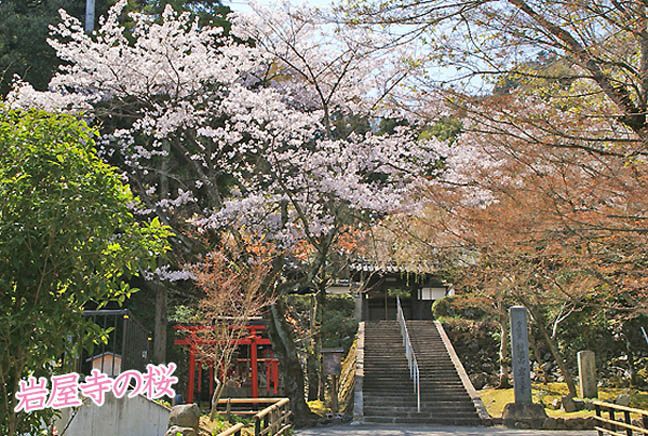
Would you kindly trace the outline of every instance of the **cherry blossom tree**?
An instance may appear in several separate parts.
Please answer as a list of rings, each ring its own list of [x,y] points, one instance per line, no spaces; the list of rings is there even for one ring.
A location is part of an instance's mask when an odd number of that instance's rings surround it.
[[[345,128],[345,120],[360,116],[375,117],[389,110],[389,98],[417,64],[408,53],[396,56],[355,43],[342,28],[327,38],[314,14],[259,10],[257,19],[234,18],[231,32],[238,40],[222,36],[219,28],[200,26],[186,14],[177,14],[168,7],[156,23],[144,15],[131,15],[135,26],[127,32],[119,23],[124,1],[118,3],[92,35],[84,34],[78,21],[62,13],[63,22],[54,29],[53,47],[68,64],[51,82],[49,92],[37,92],[20,82],[9,98],[12,104],[78,112],[100,124],[102,136],[97,152],[105,159],[120,166],[146,206],[135,210],[139,215],[155,215],[175,230],[175,253],[180,259],[200,252],[202,244],[191,236],[195,228],[208,241],[225,228],[240,241],[240,231],[258,233],[282,250],[309,244],[309,256],[280,256],[272,262],[271,277],[284,277],[266,285],[276,294],[311,285],[318,276],[320,296],[324,296],[327,257],[344,229],[360,225],[371,225],[390,212],[414,207],[414,192],[429,183],[430,168],[438,159],[436,139],[420,139],[413,129],[400,128],[389,136]],[[298,420],[307,415],[303,394],[303,374],[280,298],[269,310],[268,320],[274,346],[280,357],[289,395]],[[191,278],[192,273],[172,264],[168,270],[157,270],[158,281]]]

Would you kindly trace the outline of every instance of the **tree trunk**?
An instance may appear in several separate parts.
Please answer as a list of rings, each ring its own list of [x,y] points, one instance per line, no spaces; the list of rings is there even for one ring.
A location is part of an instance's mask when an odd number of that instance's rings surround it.
[[[501,334],[499,353],[499,381],[497,389],[505,389],[510,387],[510,370],[506,362],[508,357],[509,343],[509,331],[508,320],[505,312],[498,315]]]
[[[158,364],[166,362],[167,328],[168,321],[167,316],[167,304],[168,292],[166,287],[158,279],[154,279],[153,288],[156,294],[155,305],[155,318],[154,333],[153,356],[154,362]],[[167,153],[161,158],[160,177],[160,189],[159,191],[161,199],[167,199],[169,192],[169,183],[167,174],[169,167],[171,147],[169,141],[163,141],[163,150]]]
[[[308,401],[318,400],[320,387],[319,380],[317,344],[317,339],[316,335],[317,329],[318,307],[318,300],[316,296],[312,294],[311,299],[310,326],[310,335],[311,339],[307,357],[308,398]]]
[[[304,397],[304,376],[297,353],[297,350],[287,324],[284,318],[284,311],[283,304],[280,298],[266,313],[266,322],[273,349],[277,354],[281,362],[280,369],[283,381],[283,389],[286,396],[290,399],[290,403],[296,427],[303,427],[311,425],[316,422],[317,416],[310,411]]]
[[[570,397],[576,397],[577,393],[573,379],[562,356],[559,351],[554,339],[552,339],[544,325],[543,321],[535,309],[528,305],[527,307],[531,313],[533,321],[550,351],[567,385]]]
[[[221,381],[215,373],[214,378],[217,385],[213,393],[211,401],[210,420],[213,421],[218,418],[218,410],[217,412],[218,402],[221,397],[227,382],[226,377]]]
[[[167,288],[157,280],[151,285],[156,294],[155,303],[155,319],[154,334],[153,359],[157,364],[166,363],[167,328],[168,321],[167,316]]]
[[[318,376],[316,356],[314,352],[310,350],[307,357],[307,367],[308,389],[308,401],[314,401],[318,399],[318,387],[319,380]]]
[[[542,356],[537,345],[537,342],[532,329],[529,329],[529,344],[532,350],[539,367],[542,371],[544,382],[545,384],[549,382],[547,375],[542,368]]]
[[[325,402],[325,386],[326,386],[323,368],[322,353],[322,344],[323,340],[322,331],[322,325],[324,308],[326,295],[325,288],[321,288],[316,295],[317,304],[316,309],[316,321],[314,327],[315,331],[314,338],[314,351],[316,362],[318,381],[318,399]]]

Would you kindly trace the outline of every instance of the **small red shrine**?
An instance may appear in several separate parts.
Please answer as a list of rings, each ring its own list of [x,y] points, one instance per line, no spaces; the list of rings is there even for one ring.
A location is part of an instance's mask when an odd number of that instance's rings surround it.
[[[265,365],[266,386],[267,394],[277,395],[278,389],[278,369],[279,361],[271,350],[266,349],[261,352],[261,357],[259,357],[259,347],[271,345],[270,339],[265,336],[265,325],[249,325],[245,327],[248,331],[247,335],[236,341],[237,346],[249,348],[245,354],[250,357],[236,359],[236,368],[228,368],[227,371],[235,371],[241,376],[247,376],[240,369],[240,364],[250,368],[251,395],[254,399],[259,397],[259,364]],[[213,328],[212,326],[198,325],[178,325],[172,326],[175,330],[187,333],[185,337],[174,341],[175,345],[189,346],[187,403],[193,403],[195,390],[200,394],[202,383],[202,371],[205,366],[209,371],[209,397],[214,393],[214,362],[203,359],[198,352],[198,346],[203,345],[209,345],[209,341],[199,336],[198,332]]]

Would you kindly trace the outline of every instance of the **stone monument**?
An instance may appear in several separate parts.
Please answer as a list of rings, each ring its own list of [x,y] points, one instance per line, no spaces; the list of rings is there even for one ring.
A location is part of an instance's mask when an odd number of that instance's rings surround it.
[[[505,425],[518,427],[522,425],[529,427],[541,427],[547,417],[543,405],[532,403],[530,372],[529,349],[526,308],[521,306],[514,306],[509,309],[510,319],[511,347],[512,366],[514,383],[514,403],[510,403],[505,406],[502,417]]]
[[[581,398],[598,398],[597,385],[595,358],[595,354],[593,351],[585,350],[577,353],[577,358],[579,378],[579,391]]]

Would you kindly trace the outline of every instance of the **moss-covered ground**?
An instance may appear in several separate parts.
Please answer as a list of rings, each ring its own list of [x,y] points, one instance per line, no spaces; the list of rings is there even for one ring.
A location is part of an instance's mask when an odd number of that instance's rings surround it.
[[[534,402],[543,404],[547,413],[550,417],[561,418],[584,417],[596,415],[593,410],[585,410],[569,413],[562,410],[557,410],[547,407],[556,399],[560,399],[562,395],[567,395],[568,391],[565,383],[550,383],[546,384],[533,384],[532,394]],[[514,401],[513,389],[496,389],[492,388],[479,391],[478,392],[491,417],[501,417],[505,405]],[[631,398],[630,407],[648,410],[648,391],[642,391],[634,389],[622,388],[599,388],[599,401],[613,402],[618,395],[623,394],[629,394]]]

